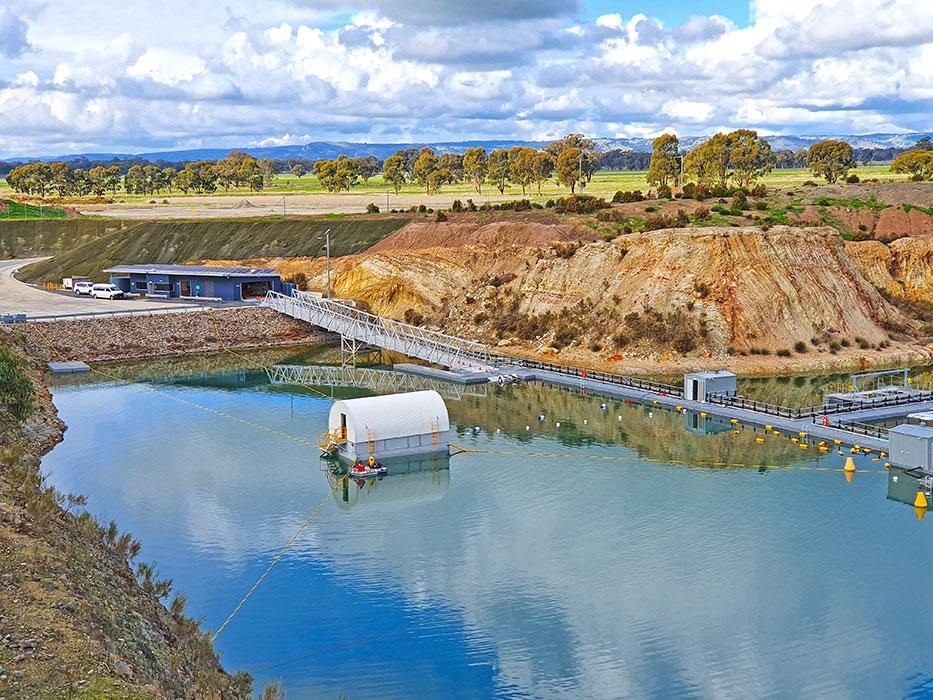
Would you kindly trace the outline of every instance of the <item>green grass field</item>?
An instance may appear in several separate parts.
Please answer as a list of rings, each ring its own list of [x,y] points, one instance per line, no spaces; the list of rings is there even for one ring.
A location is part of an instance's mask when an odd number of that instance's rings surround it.
[[[48,206],[35,206],[28,204],[24,204],[9,200],[4,201],[0,199],[0,204],[6,203],[5,211],[0,211],[0,220],[39,219],[64,219],[69,217],[60,209]]]
[[[379,194],[384,198],[386,191],[394,195],[394,190],[383,182],[381,175],[370,178],[368,183],[361,182],[349,192],[335,193],[325,191],[313,175],[305,175],[299,178],[289,174],[276,175],[273,186],[261,192],[252,192],[244,188],[233,188],[228,193],[247,197],[260,194],[327,194],[332,196],[342,194],[372,194],[374,203],[380,204]],[[646,171],[599,171],[594,176],[584,192],[599,196],[610,196],[619,190],[651,189],[645,180]],[[787,188],[798,187],[808,180],[819,181],[806,169],[788,169],[773,171],[759,181],[771,188]],[[487,196],[498,195],[497,189],[485,184],[480,195],[467,182],[445,186],[440,194],[462,196],[463,200],[472,197],[478,202]],[[883,181],[906,180],[906,176],[893,174],[887,165],[859,167],[854,171],[861,179],[876,178]],[[527,188],[525,197],[538,200],[565,196],[570,193],[568,188],[557,185],[553,178],[543,185],[540,196],[534,187]],[[112,198],[119,202],[139,202],[158,201],[170,195],[166,192],[151,196],[118,194]],[[407,184],[400,189],[400,194],[418,195],[424,193],[424,188],[415,184]],[[505,192],[508,197],[523,198],[520,187],[511,186]],[[0,197],[12,194],[8,184],[0,177]],[[194,200],[212,195],[197,195],[191,194],[187,196]],[[228,194],[225,190],[219,188],[213,195]],[[178,197],[181,193],[173,192],[171,196]]]

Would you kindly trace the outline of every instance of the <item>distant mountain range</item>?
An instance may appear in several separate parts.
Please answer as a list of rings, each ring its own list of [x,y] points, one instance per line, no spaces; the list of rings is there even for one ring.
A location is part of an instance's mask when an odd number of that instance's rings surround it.
[[[354,157],[375,156],[381,160],[402,149],[411,148],[431,147],[438,153],[461,153],[468,147],[484,146],[488,150],[518,146],[544,147],[549,141],[495,140],[475,140],[471,141],[402,143],[369,143],[321,141],[304,144],[262,147],[208,148],[140,153],[87,153],[34,157],[9,157],[3,161],[70,161],[83,160],[96,161],[141,159],[151,161],[176,162],[223,158],[231,150],[245,151],[258,158],[292,159],[297,158],[312,160],[336,158],[340,153]],[[908,148],[924,137],[933,138],[933,132],[917,132],[903,134],[827,135],[800,136],[792,135],[776,135],[766,137],[774,150],[796,150],[825,139],[845,140],[855,148]],[[594,138],[599,150],[606,151],[615,149],[643,152],[651,151],[651,138]],[[705,140],[709,136],[687,136],[680,139],[682,149],[688,149]]]

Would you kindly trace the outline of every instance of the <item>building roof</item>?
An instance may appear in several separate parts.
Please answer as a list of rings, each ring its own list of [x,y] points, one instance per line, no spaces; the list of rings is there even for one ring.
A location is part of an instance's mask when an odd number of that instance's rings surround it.
[[[439,393],[433,390],[427,390],[336,401],[331,408],[329,418],[330,430],[341,426],[340,413],[347,414],[347,440],[353,444],[368,441],[371,429],[376,440],[427,434],[435,429],[439,432],[446,432],[450,429],[448,413],[445,404]]]
[[[226,267],[216,266],[181,265],[143,264],[132,264],[130,265],[117,265],[103,271],[111,273],[129,273],[174,275],[183,274],[212,277],[245,277],[268,276],[278,276],[278,272],[271,268]]]
[[[893,433],[898,434],[921,438],[933,438],[933,428],[924,425],[904,424],[899,424],[889,430],[889,434]]]
[[[717,378],[736,377],[735,373],[723,370],[710,370],[700,372],[685,374],[685,378],[705,378],[703,379]]]

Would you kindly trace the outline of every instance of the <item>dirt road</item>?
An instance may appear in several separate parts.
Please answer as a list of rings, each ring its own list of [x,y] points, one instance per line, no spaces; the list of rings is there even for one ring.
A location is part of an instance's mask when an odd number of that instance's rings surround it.
[[[0,314],[25,313],[30,317],[65,314],[77,314],[116,311],[136,311],[143,313],[158,310],[179,310],[185,308],[197,308],[196,305],[140,300],[101,300],[55,293],[20,282],[13,275],[16,270],[46,258],[0,260]]]

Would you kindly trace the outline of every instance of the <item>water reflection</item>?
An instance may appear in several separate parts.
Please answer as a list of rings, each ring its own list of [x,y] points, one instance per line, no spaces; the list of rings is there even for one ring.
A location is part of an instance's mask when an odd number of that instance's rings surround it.
[[[217,641],[227,667],[255,672],[259,684],[280,676],[291,698],[434,698],[438,697],[579,698],[727,696],[900,697],[930,688],[929,648],[933,648],[933,605],[922,586],[907,610],[894,592],[933,563],[927,522],[918,523],[911,508],[884,498],[892,483],[868,457],[856,456],[861,473],[848,485],[840,473],[807,470],[842,465],[838,455],[821,456],[757,429],[689,431],[691,416],[534,385],[497,388],[485,399],[469,397],[447,403],[462,446],[477,450],[435,463],[400,461],[389,477],[334,495],[311,446],[246,426],[241,420],[296,436],[314,436],[326,429],[329,399],[249,384],[211,388],[209,381],[137,385],[93,384],[55,389],[55,399],[70,430],[42,465],[58,488],[89,494],[91,510],[115,519],[143,542],[143,560],[154,560],[188,597],[191,611],[216,628],[322,498],[337,504],[324,509]]]
[[[337,505],[344,509],[367,506],[372,503],[383,503],[403,501],[412,502],[434,501],[443,498],[448,489],[450,481],[450,456],[444,452],[433,455],[419,455],[415,457],[399,457],[383,459],[381,463],[388,468],[388,474],[380,478],[361,479],[347,476],[347,465],[330,460],[321,460],[321,468],[333,492]]]

